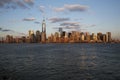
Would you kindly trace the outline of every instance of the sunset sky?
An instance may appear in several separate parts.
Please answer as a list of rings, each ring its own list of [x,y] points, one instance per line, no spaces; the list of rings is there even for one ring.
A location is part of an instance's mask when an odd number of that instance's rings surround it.
[[[0,0],[0,37],[3,37],[8,34],[16,36],[21,36],[28,35],[28,30],[35,30],[33,31],[40,30],[40,32],[42,28],[41,24],[43,19],[47,20],[46,21],[47,35],[51,35],[50,34],[55,32],[58,31],[58,28],[61,27],[67,32],[75,30],[85,32],[95,33],[100,32],[104,33],[108,32],[112,32],[112,38],[120,39],[120,0]]]

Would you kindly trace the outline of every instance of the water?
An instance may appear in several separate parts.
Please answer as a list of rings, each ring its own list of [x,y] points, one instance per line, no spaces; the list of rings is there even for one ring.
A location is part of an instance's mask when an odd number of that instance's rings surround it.
[[[79,44],[0,44],[0,80],[120,80],[120,44],[90,44],[83,43]]]

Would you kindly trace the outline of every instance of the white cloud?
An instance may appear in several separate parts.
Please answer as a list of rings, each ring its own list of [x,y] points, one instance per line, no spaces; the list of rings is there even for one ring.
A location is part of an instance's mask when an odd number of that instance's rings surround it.
[[[39,9],[43,14],[45,10],[45,6],[40,6]]]
[[[61,12],[65,10],[65,8],[54,8],[53,10],[57,12]]]
[[[65,8],[70,11],[86,11],[88,8],[88,6],[77,4],[69,5],[67,4],[63,6],[65,7]]]

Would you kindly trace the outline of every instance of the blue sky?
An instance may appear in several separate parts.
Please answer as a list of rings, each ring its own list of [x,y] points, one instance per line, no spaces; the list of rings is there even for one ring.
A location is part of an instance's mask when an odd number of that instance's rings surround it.
[[[58,28],[61,27],[66,31],[71,31],[75,30],[85,32],[95,33],[100,32],[105,33],[110,31],[111,33],[112,31],[112,37],[118,39],[120,39],[120,0],[0,0],[0,37],[4,37],[5,35],[10,34],[15,36],[19,36],[28,35],[28,30],[35,30],[33,31],[40,30],[40,32],[42,28],[41,24],[44,17],[46,21],[47,35],[51,35],[50,34],[55,32],[58,31]]]

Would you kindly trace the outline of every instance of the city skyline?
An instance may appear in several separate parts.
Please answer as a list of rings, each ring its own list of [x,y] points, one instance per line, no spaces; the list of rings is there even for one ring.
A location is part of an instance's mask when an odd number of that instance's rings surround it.
[[[70,31],[89,32],[92,33],[103,32],[101,33],[111,32],[112,34],[112,38],[119,39],[120,39],[120,16],[119,17],[120,11],[119,9],[120,5],[119,6],[120,1],[118,0],[106,0],[102,1],[96,0],[71,0],[67,1],[63,0],[59,1],[55,0],[43,0],[45,1],[39,0],[1,0],[0,3],[0,17],[1,15],[0,22],[0,37],[4,37],[8,34],[10,34],[14,36],[23,36],[28,35],[28,30],[34,30],[34,31],[38,30],[42,31],[42,21],[44,17],[46,21],[46,32],[48,36],[52,34],[51,33],[57,32],[59,27],[62,27],[65,31],[69,32]]]

